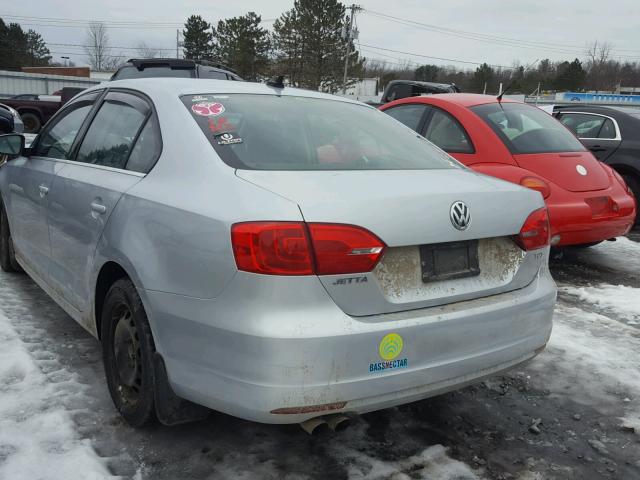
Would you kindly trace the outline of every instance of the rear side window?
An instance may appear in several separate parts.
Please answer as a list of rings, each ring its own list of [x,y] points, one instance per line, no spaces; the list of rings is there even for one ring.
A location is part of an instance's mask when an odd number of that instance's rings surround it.
[[[66,106],[64,110],[57,115],[52,123],[47,124],[45,128],[38,138],[33,148],[32,155],[60,159],[69,159],[73,143],[81,127],[94,104],[95,100],[103,91],[96,91],[81,96]]]
[[[397,106],[383,111],[413,130],[418,131],[422,118],[428,107],[425,105],[411,104]]]
[[[387,115],[371,107],[343,101],[305,97],[250,94],[216,95],[183,95],[182,101],[219,156],[229,165],[235,168],[266,170],[392,170],[460,168],[457,163],[418,134],[410,131]]]
[[[575,133],[579,138],[592,139],[599,138],[608,139],[612,139],[616,137],[615,127],[612,120],[604,116],[598,115],[579,113],[563,113],[560,117],[561,123]]]
[[[435,108],[424,136],[430,141],[447,152],[454,153],[474,153],[474,148],[468,136],[458,121],[449,114],[439,109]]]
[[[124,168],[135,141],[150,113],[150,109],[145,101],[135,96],[118,92],[111,92],[105,98],[84,137],[76,158],[77,161],[116,168]]]
[[[126,164],[126,169],[132,171],[143,173],[148,173],[155,164],[161,152],[162,148],[160,131],[157,120],[154,114],[148,119],[137,140],[133,148],[130,156]]]
[[[477,106],[471,108],[501,139],[510,151],[514,154],[523,154],[585,151],[585,147],[553,117],[540,109],[520,103],[491,103]]]

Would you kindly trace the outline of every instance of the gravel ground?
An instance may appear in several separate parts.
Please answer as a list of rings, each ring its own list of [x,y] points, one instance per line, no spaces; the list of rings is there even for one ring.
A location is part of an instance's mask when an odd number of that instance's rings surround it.
[[[69,452],[72,460],[87,450],[96,457],[78,460],[78,477],[66,472],[64,478],[102,478],[109,476],[138,479],[390,479],[394,480],[417,479],[625,479],[640,478],[640,246],[637,232],[628,239],[605,243],[590,249],[556,252],[550,266],[560,288],[553,335],[547,349],[528,365],[474,386],[431,399],[358,417],[347,431],[310,437],[297,426],[260,425],[216,413],[204,422],[171,428],[158,426],[135,431],[124,424],[113,408],[103,377],[99,344],[78,326],[26,276],[0,273],[0,309],[12,333],[0,337],[0,345],[7,337],[20,342],[43,377],[35,377],[42,390],[50,383],[64,385],[50,393],[59,414],[69,416],[73,431],[66,434],[67,447],[46,445],[48,453]],[[0,477],[8,471],[16,472],[11,480],[21,480],[13,455],[18,448],[0,434]],[[23,478],[57,478],[55,458],[48,463],[50,470]],[[0,384],[0,416],[6,394]],[[35,404],[35,411],[49,408]]]

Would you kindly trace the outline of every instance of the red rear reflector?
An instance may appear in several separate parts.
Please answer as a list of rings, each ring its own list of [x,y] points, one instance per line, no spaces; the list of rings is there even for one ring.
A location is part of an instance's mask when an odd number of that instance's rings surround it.
[[[593,217],[601,217],[609,215],[616,212],[618,208],[616,203],[614,207],[614,203],[610,197],[606,196],[602,196],[600,197],[594,197],[586,198],[585,201],[591,209]]]
[[[520,185],[540,192],[545,199],[550,196],[551,191],[549,185],[543,180],[537,177],[529,176],[525,176],[520,181]]]
[[[372,271],[382,255],[385,245],[380,239],[366,229],[350,225],[336,224],[308,223],[315,255],[316,271],[317,275],[325,275],[367,272]]]
[[[549,242],[550,230],[547,208],[542,208],[531,213],[525,221],[521,229],[519,234],[515,239],[521,248],[527,251],[534,250],[548,246]]]
[[[314,273],[313,265],[307,233],[304,223],[292,222],[253,222],[236,224],[232,226],[231,233],[233,249],[238,269],[255,273],[275,275],[309,275]]]
[[[326,275],[370,272],[382,256],[385,245],[377,236],[365,229],[353,225],[294,222],[248,222],[233,225],[231,229],[232,246],[238,269],[249,272],[274,275]]]

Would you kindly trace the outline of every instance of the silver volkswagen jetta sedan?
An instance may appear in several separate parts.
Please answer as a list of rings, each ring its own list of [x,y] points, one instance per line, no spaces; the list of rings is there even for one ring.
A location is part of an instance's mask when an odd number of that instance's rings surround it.
[[[364,104],[316,92],[239,82],[160,78],[118,81],[87,90],[70,102],[49,122],[31,146],[0,168],[2,202],[0,260],[3,270],[25,270],[68,314],[101,340],[107,382],[116,407],[130,424],[139,426],[157,417],[166,425],[202,417],[211,409],[263,423],[293,423],[390,407],[448,391],[517,365],[541,352],[549,338],[556,288],[548,269],[549,220],[538,192],[474,173],[395,120]],[[1,152],[18,152],[21,136],[0,136]]]

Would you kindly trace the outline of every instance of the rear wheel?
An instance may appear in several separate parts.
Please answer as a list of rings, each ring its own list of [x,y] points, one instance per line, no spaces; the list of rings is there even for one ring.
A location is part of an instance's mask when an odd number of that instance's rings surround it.
[[[102,312],[101,335],[105,373],[110,393],[116,407],[125,420],[134,427],[140,427],[155,421],[154,396],[154,378],[153,359],[155,348],[147,317],[140,298],[133,283],[128,279],[120,279],[114,283],[107,293]]]
[[[636,199],[637,206],[640,208],[640,182],[637,177],[630,175],[622,175],[624,180]],[[640,224],[640,213],[637,212],[636,217],[635,223],[636,225]]]
[[[24,125],[24,129],[25,133],[37,133],[40,129],[42,125],[41,119],[37,114],[30,112],[25,112],[20,114]]]
[[[6,272],[21,272],[23,271],[16,259],[11,235],[5,208],[3,204],[0,204],[0,268]]]

